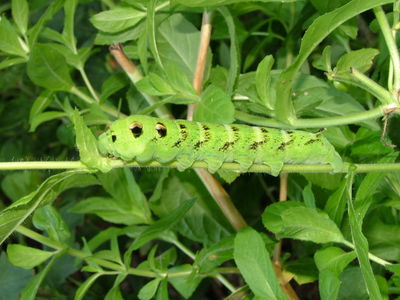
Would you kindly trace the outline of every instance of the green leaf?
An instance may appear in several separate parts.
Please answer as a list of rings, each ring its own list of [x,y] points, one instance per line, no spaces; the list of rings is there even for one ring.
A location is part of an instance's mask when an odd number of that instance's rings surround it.
[[[200,242],[206,245],[213,244],[219,241],[223,237],[230,235],[229,229],[230,225],[226,223],[226,219],[221,215],[217,205],[211,197],[200,180],[190,172],[179,173],[175,172],[169,174],[168,180],[159,179],[162,181],[162,191],[158,197],[151,197],[151,210],[158,216],[163,218],[169,215],[171,211],[175,209],[192,199],[197,199],[193,207],[176,227],[177,231],[184,236],[192,240]]]
[[[153,84],[149,76],[146,76],[138,82],[137,83],[136,85],[139,91],[146,94],[154,96],[161,96],[166,95],[175,94],[175,91],[173,90],[169,91],[166,93],[163,92],[158,89],[158,86],[154,85]],[[150,76],[152,74],[151,72]]]
[[[42,31],[43,27],[46,23],[50,21],[57,12],[63,5],[65,0],[56,0],[51,2],[51,3],[35,24],[30,28],[28,32],[29,40],[29,47],[32,48],[36,43],[36,41],[39,35]]]
[[[235,262],[246,282],[255,295],[263,299],[288,299],[281,290],[280,286],[270,259],[269,254],[265,247],[264,242],[260,234],[250,227],[248,227],[243,229],[236,235],[234,243],[234,258]]]
[[[10,173],[6,175],[3,179],[1,183],[1,187],[6,196],[10,198],[13,202],[35,190],[42,180],[42,174],[39,172],[34,172],[26,170],[27,171],[22,171]]]
[[[65,58],[49,44],[37,44],[33,47],[27,67],[29,77],[35,84],[52,91],[69,91],[74,87]]]
[[[67,113],[59,111],[45,111],[47,112],[40,113],[35,115],[30,122],[31,123],[30,126],[29,132],[33,132],[36,131],[36,128],[43,123],[56,119],[59,119],[67,116]]]
[[[119,264],[121,264],[121,259],[119,253],[117,254],[110,250],[100,250],[92,255],[91,258],[93,258],[105,260],[118,263]]]
[[[148,2],[147,8],[146,27],[146,35],[148,44],[152,54],[156,62],[161,69],[163,68],[163,64],[161,60],[159,51],[157,46],[156,37],[156,27],[157,29],[155,16],[156,12],[156,5],[158,1],[159,0],[151,0],[149,1]]]
[[[324,270],[320,272],[318,285],[320,294],[321,300],[336,300],[339,294],[341,282],[339,278],[332,272],[328,270]]]
[[[353,113],[366,112],[365,108],[360,104],[358,100],[354,98],[349,94],[339,90],[328,84],[324,81],[313,76],[304,74],[299,74],[296,78],[293,88],[294,98],[293,96],[295,110],[300,115],[320,117],[337,116],[347,115]],[[360,123],[374,130],[378,130],[379,127],[374,120],[367,120]]]
[[[137,183],[132,173],[128,168],[117,170],[113,170],[109,173],[105,174],[98,174],[98,177],[102,184],[104,189],[112,196],[119,207],[130,214],[133,223],[143,223],[148,224],[152,222],[152,218],[146,197]]]
[[[302,257],[295,260],[289,261],[284,264],[285,273],[287,272],[293,275],[297,283],[301,285],[314,282],[318,279],[318,271],[316,267],[313,259],[308,257]]]
[[[88,291],[89,289],[100,276],[104,274],[101,273],[95,273],[85,280],[79,287],[75,294],[74,300],[79,300],[83,299],[83,298]]]
[[[7,249],[7,253],[9,261],[14,265],[22,268],[29,269],[39,265],[51,257],[53,256],[58,252],[53,252],[41,250],[36,248],[28,247],[23,245],[17,244],[8,244]]]
[[[93,196],[81,201],[75,205],[70,209],[71,212],[83,214],[95,214],[104,220],[112,223],[119,224],[131,225],[136,224],[140,224],[146,222],[146,220],[144,220],[142,215],[138,215],[135,211],[130,210],[126,205],[121,206],[121,204],[114,198]]]
[[[27,270],[14,266],[8,262],[5,251],[2,251],[0,258],[0,292],[1,298],[5,300],[12,299],[20,299],[19,296],[24,288],[29,282],[33,277],[33,273],[31,270]]]
[[[276,116],[278,120],[290,124],[291,120],[296,117],[291,99],[292,84],[296,75],[308,57],[319,43],[335,29],[343,23],[353,17],[358,15],[363,12],[372,8],[389,3],[391,3],[391,0],[367,0],[363,1],[353,0],[336,9],[317,18],[308,28],[302,39],[299,53],[294,63],[280,75],[276,89],[277,91]]]
[[[164,63],[164,69],[168,83],[177,95],[191,99],[197,99],[198,95],[192,86],[188,78],[183,71],[182,66],[168,61],[168,62]],[[153,80],[152,84],[158,84],[157,80],[153,76]],[[165,85],[163,88],[166,89]]]
[[[73,116],[73,120],[76,136],[76,143],[79,150],[80,158],[81,162],[87,166],[88,168],[97,169],[103,172],[109,172],[112,168],[108,159],[100,155],[97,146],[97,141],[93,134],[84,122],[83,118],[79,114],[79,113],[76,109]]]
[[[324,189],[328,190],[332,190],[336,191],[339,187],[342,181],[343,176],[342,174],[320,173],[306,173],[301,175],[307,179],[307,180],[315,186],[318,186]],[[329,137],[325,135],[326,131],[325,130],[324,134],[332,144],[334,144],[329,138]],[[338,138],[340,138],[340,134],[338,134]]]
[[[240,3],[255,2],[263,2],[267,3],[269,2],[273,2],[286,3],[294,2],[297,0],[211,0],[213,1],[207,0],[173,0],[173,2],[179,3],[186,6],[191,7],[199,7],[220,6]]]
[[[66,44],[71,50],[75,50],[76,44],[76,39],[74,33],[74,16],[78,0],[66,0],[64,4],[64,14],[65,12],[64,25],[63,32],[62,34],[66,43]]]
[[[267,207],[262,215],[262,220],[263,224],[266,228],[272,232],[279,232],[283,230],[284,226],[283,222],[282,221],[281,214],[285,211],[291,208],[300,207],[304,207],[304,204],[300,202],[290,201],[285,201],[279,203],[270,205]]]
[[[26,0],[12,0],[11,3],[12,15],[13,19],[19,30],[22,35],[25,35],[27,31],[28,25],[29,10],[28,3]]]
[[[143,22],[138,24],[133,28],[129,28],[123,31],[116,33],[112,33],[98,32],[95,39],[94,43],[97,45],[107,45],[107,46],[114,43],[124,43],[128,41],[135,40],[137,40],[142,33],[143,35],[144,28],[144,24]]]
[[[173,267],[168,270],[168,273],[171,274],[183,272],[187,272],[192,271],[192,273],[188,276],[172,277],[168,278],[168,282],[186,299],[190,298],[200,283],[203,277],[197,275],[193,269],[191,265],[185,264],[187,265],[182,265]]]
[[[169,300],[168,284],[168,280],[167,279],[163,279],[161,282],[161,283],[157,292],[156,299],[157,300]]]
[[[95,184],[98,182],[91,176],[87,175],[82,171],[74,171],[68,171],[54,175],[45,180],[35,191],[20,199],[0,212],[0,246],[8,236],[15,230],[17,226],[23,223],[36,208],[50,203],[63,191],[71,187],[83,187]]]
[[[397,275],[400,275],[400,264],[393,264],[391,265],[387,265],[384,267]]]
[[[362,181],[355,195],[354,204],[360,219],[363,219],[370,205],[373,198],[378,191],[378,187],[382,182],[387,174],[386,172],[373,172],[366,175]],[[395,161],[398,155],[397,153],[393,153],[382,157],[378,160],[378,163],[390,163]]]
[[[370,248],[370,252],[379,257],[387,260],[391,260],[396,261],[400,255],[400,226],[397,224],[392,224],[385,220],[386,216],[380,216],[377,210],[373,212],[365,221],[363,228],[369,244]],[[398,202],[398,198],[394,201]]]
[[[168,17],[160,24],[158,28],[157,45],[158,51],[164,64],[168,63],[172,65],[185,76],[189,83],[191,82],[195,70],[199,45],[200,35],[199,30],[181,14],[173,14]],[[206,71],[208,69],[209,61],[207,61]]]
[[[334,70],[334,73],[350,73],[351,68],[355,68],[361,72],[365,72],[369,70],[373,64],[373,60],[380,52],[376,49],[368,48],[364,48],[347,53],[340,57]]]
[[[195,198],[182,203],[179,207],[172,211],[169,215],[158,220],[151,225],[146,228],[135,240],[130,247],[132,251],[137,249],[148,242],[159,237],[163,233],[170,229],[180,221],[185,215],[193,205],[195,202]]]
[[[240,61],[239,44],[238,40],[236,36],[236,31],[235,24],[233,20],[233,17],[230,12],[226,7],[222,7],[218,9],[219,13],[223,16],[227,25],[230,38],[230,65],[229,70],[226,87],[226,91],[229,96],[232,96],[240,71]]]
[[[60,242],[64,244],[70,244],[72,236],[71,232],[68,226],[61,216],[60,212],[50,205],[45,206],[40,208],[36,210],[33,216],[32,220],[35,227],[40,230],[47,232],[47,235],[53,240]]]
[[[324,208],[324,210],[335,223],[339,226],[341,225],[346,209],[346,200],[347,198],[346,193],[347,179],[344,179],[341,184],[339,188],[333,193],[332,193],[328,199]]]
[[[267,207],[267,208],[263,214],[263,222],[265,227],[275,233],[279,237],[292,238],[320,243],[336,242],[343,243],[345,240],[342,234],[334,222],[330,219],[326,213],[318,211],[315,209],[304,207],[285,207],[280,203],[276,203]],[[276,210],[276,206],[280,207],[280,213],[278,222],[270,220],[275,217]]]
[[[114,33],[119,32],[134,26],[144,18],[146,17],[146,13],[130,7],[118,7],[111,10],[101,12],[97,14],[90,18],[91,23],[99,30],[110,33]]]
[[[4,16],[0,16],[0,35],[1,37],[0,50],[8,54],[15,55],[23,57],[26,57],[27,53],[27,49],[24,49],[22,41],[17,34],[14,28],[10,23]]]
[[[119,287],[120,283],[125,280],[128,275],[126,274],[119,274],[116,278],[114,282],[113,286],[107,293],[104,299],[105,300],[124,300]]]
[[[27,58],[19,57],[14,57],[12,58],[7,58],[1,61],[0,64],[0,70],[5,69],[14,65],[25,63],[27,62]]]
[[[34,300],[38,298],[36,296],[39,288],[46,276],[48,274],[57,258],[58,258],[57,255],[50,260],[48,264],[33,277],[28,284],[29,285],[26,285],[21,294],[20,300]]]
[[[155,278],[147,283],[139,290],[138,297],[141,300],[149,300],[153,299],[153,298],[156,293],[161,280],[161,278]]]
[[[112,95],[127,86],[128,84],[127,76],[125,74],[121,73],[117,73],[108,77],[102,84],[101,89],[101,93],[100,97],[102,101],[104,101]]]
[[[174,95],[176,92],[166,80],[157,74],[151,72],[150,74],[141,80],[137,83],[137,86],[139,90],[148,94],[151,95],[157,96]]]
[[[317,251],[314,256],[315,262],[317,266],[320,271],[328,270],[332,272],[335,276],[339,276],[347,266],[351,262],[357,257],[354,251],[348,252],[347,253],[340,248],[331,246],[333,247],[328,247]]]
[[[339,295],[339,299],[351,299],[369,300],[371,299],[365,286],[363,279],[362,274],[359,267],[350,267],[345,270],[340,278],[342,283],[340,287]]]
[[[329,45],[323,49],[321,57],[313,61],[313,67],[320,70],[327,72],[332,72],[332,64],[331,60],[332,54],[332,47]]]
[[[201,102],[197,104],[196,109],[194,113],[193,119],[200,122],[210,122],[224,124],[231,124],[234,120],[234,107],[229,95],[224,92],[220,87],[214,85],[210,85],[201,95]]]
[[[51,91],[49,90],[45,90],[41,92],[41,93],[34,101],[31,108],[29,118],[29,122],[32,123],[32,121],[36,115],[40,114],[42,112],[51,104],[54,99],[53,94],[55,94]]]
[[[303,188],[302,195],[305,206],[309,208],[316,209],[315,198],[315,197],[312,190],[312,184],[310,183],[308,183],[304,189]]]
[[[206,273],[211,271],[212,269],[233,258],[233,244],[234,240],[233,237],[228,237],[223,239],[219,242],[208,248],[204,247],[196,256],[195,262],[198,264],[201,273]]]
[[[362,232],[362,218],[360,218],[360,214],[355,209],[352,197],[352,180],[349,180],[347,188],[348,201],[347,202],[350,228],[354,246],[355,251],[359,262],[365,285],[367,289],[368,293],[372,300],[378,300],[382,299],[382,297],[369,260],[368,246],[368,242]],[[348,176],[352,179],[354,175],[352,172],[346,176]]]
[[[266,108],[271,109],[272,107],[271,103],[272,99],[270,94],[272,89],[271,82],[272,79],[271,74],[271,70],[274,63],[274,59],[272,55],[266,55],[263,59],[257,66],[256,75],[256,87],[257,93],[263,104]]]
[[[148,52],[147,45],[148,40],[147,33],[147,29],[146,31],[144,30],[139,36],[137,39],[137,54],[139,58],[140,62],[145,74],[149,74],[149,61],[148,63],[149,55],[151,53]],[[147,22],[146,21],[146,26],[148,26]]]

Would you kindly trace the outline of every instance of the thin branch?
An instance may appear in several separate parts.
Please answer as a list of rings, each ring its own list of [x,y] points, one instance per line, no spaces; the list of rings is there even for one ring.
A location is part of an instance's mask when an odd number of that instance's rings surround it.
[[[202,86],[203,82],[205,69],[207,58],[207,54],[209,46],[211,35],[212,26],[211,22],[212,18],[212,12],[206,11],[203,14],[201,31],[200,42],[197,59],[196,67],[192,83],[194,89],[200,94],[202,90]],[[195,104],[190,104],[188,108],[187,119],[192,121],[193,115],[195,108]]]
[[[235,112],[235,119],[248,123],[256,125],[276,128],[289,129],[314,128],[324,128],[343,125],[353,124],[384,116],[388,111],[393,111],[397,110],[397,106],[391,104],[383,105],[367,111],[351,114],[341,116],[327,117],[323,118],[301,119],[297,119],[290,125],[280,122],[274,119],[269,119],[264,117],[258,116],[253,115],[238,111]]]
[[[393,36],[392,31],[382,7],[378,6],[373,9],[377,21],[379,25],[389,51],[392,66],[393,66],[393,93],[397,98],[400,88],[400,57],[396,42]]]
[[[229,195],[222,186],[220,182],[211,174],[205,169],[196,169],[195,171],[199,176],[205,186],[222,211],[225,216],[236,231],[238,231],[243,228],[247,226],[245,221],[240,213],[234,205]]]
[[[53,169],[57,170],[66,169],[88,169],[84,164],[79,161],[21,161],[19,162],[0,162],[0,171],[17,170],[49,170]],[[350,166],[355,166],[355,173],[384,172],[395,172],[400,171],[400,163],[388,163],[366,164],[356,164],[344,163],[343,168],[335,173],[348,173]],[[327,164],[285,164],[280,172],[291,173],[334,173],[333,168]],[[126,162],[119,160],[114,160],[111,162],[112,168],[121,168],[125,167],[138,168],[148,167],[163,168],[177,168],[179,163],[175,161],[167,164],[162,164],[156,161],[152,161],[148,163]],[[249,168],[248,173],[270,173],[271,169],[269,166],[261,164],[254,164]],[[221,169],[237,172],[241,172],[240,164],[233,162],[226,162],[222,164]],[[207,169],[208,166],[206,162],[200,161],[193,162],[192,168],[198,168]]]
[[[233,228],[238,231],[247,225],[244,219],[234,205],[230,197],[217,179],[205,169],[196,169],[196,172],[209,192],[220,208],[223,213],[229,221]],[[204,74],[207,58],[208,51],[211,35],[212,26],[211,22],[212,18],[212,12],[205,10],[203,14],[197,62],[193,79],[192,84],[197,93],[201,93],[203,84]],[[188,112],[187,119],[192,120],[195,107],[193,104],[188,106]]]
[[[133,62],[128,58],[124,52],[121,44],[112,44],[109,49],[115,59],[125,72],[133,84],[135,84],[143,78],[143,76]],[[165,106],[160,106],[155,110],[158,116],[162,118],[169,119],[173,119],[173,116]],[[158,99],[145,93],[141,93],[149,105],[153,105],[158,102]]]
[[[292,300],[297,300],[299,299],[296,293],[290,284],[285,278],[282,273],[282,267],[280,259],[281,257],[282,243],[282,239],[279,239],[279,242],[275,245],[274,249],[273,262],[276,275],[279,279],[280,283],[282,289],[288,297]],[[280,202],[287,201],[288,187],[288,173],[281,172],[280,177],[280,183],[279,200]]]
[[[280,183],[279,198],[279,202],[287,201],[287,197],[288,179],[288,173],[281,173],[280,176]],[[279,242],[275,245],[274,250],[273,260],[275,265],[279,266],[280,269],[281,267],[280,261],[281,253],[282,241],[283,240],[279,239]]]

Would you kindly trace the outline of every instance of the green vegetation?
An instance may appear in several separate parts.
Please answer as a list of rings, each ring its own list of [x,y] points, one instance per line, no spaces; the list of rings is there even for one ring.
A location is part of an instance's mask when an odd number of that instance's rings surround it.
[[[286,299],[400,299],[400,218],[400,165],[398,160],[399,130],[400,60],[397,31],[400,27],[400,2],[385,0],[172,0],[101,0],[5,0],[0,6],[0,299]],[[330,165],[285,165],[280,177],[269,176],[267,166],[253,165],[250,173],[239,176],[237,163],[226,163],[214,178],[203,169],[175,170],[176,165],[126,163],[101,156],[97,148],[97,137],[115,120],[132,114],[149,114],[163,118],[189,118],[220,123],[242,123],[288,129],[318,130],[325,127],[323,133],[346,162],[342,171],[334,174]],[[207,167],[203,161],[193,167]]]

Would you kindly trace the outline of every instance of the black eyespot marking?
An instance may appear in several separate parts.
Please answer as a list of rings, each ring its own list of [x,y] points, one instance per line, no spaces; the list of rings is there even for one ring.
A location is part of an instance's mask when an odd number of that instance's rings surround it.
[[[132,123],[129,127],[129,128],[131,131],[134,137],[136,138],[142,135],[143,131],[143,126],[142,124],[138,122],[136,122]]]
[[[156,125],[156,129],[158,133],[161,138],[165,137],[167,134],[167,129],[165,125],[161,123],[157,123]]]
[[[116,135],[112,135],[111,138],[112,138],[112,142],[115,142],[117,140],[117,136]]]

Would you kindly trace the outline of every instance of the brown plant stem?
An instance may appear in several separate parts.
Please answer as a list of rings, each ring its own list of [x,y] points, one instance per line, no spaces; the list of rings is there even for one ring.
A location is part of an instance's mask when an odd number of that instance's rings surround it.
[[[123,50],[122,45],[118,43],[119,44],[112,44],[109,48],[111,53],[132,82],[134,85],[143,78],[143,76],[140,71],[130,59],[126,55]],[[172,119],[174,118],[170,111],[164,106],[160,106],[155,110],[157,115],[162,118],[168,119]],[[153,105],[159,101],[158,99],[145,93],[141,93],[144,98],[145,98],[149,105]]]
[[[236,231],[238,231],[243,228],[248,225],[234,205],[229,195],[222,186],[220,182],[211,174],[205,169],[194,169],[199,176],[205,186],[222,211],[225,216]]]
[[[282,240],[280,239],[278,243],[275,245],[274,250],[273,260],[275,271],[280,281],[281,287],[287,296],[292,300],[297,300],[299,299],[296,293],[291,286],[289,282],[285,280],[282,271],[282,266],[280,261],[282,249]],[[279,198],[279,202],[287,201],[288,189],[288,173],[281,172],[280,177],[280,185]]]
[[[200,94],[202,90],[202,86],[203,82],[208,50],[211,36],[212,26],[211,22],[212,20],[212,12],[205,11],[203,14],[202,21],[200,41],[195,72],[193,77],[192,84],[195,90]],[[195,104],[190,104],[188,107],[187,120],[193,120],[193,116],[195,108]]]
[[[234,205],[230,197],[217,179],[205,169],[194,169],[209,192],[220,208],[223,213],[229,221],[233,228],[237,231],[248,225]],[[200,41],[195,72],[193,78],[192,84],[197,93],[201,93],[203,84],[204,74],[211,34],[212,27],[211,22],[212,16],[212,12],[204,11],[202,21],[200,37]],[[192,103],[188,108],[187,120],[192,120],[195,107]]]

